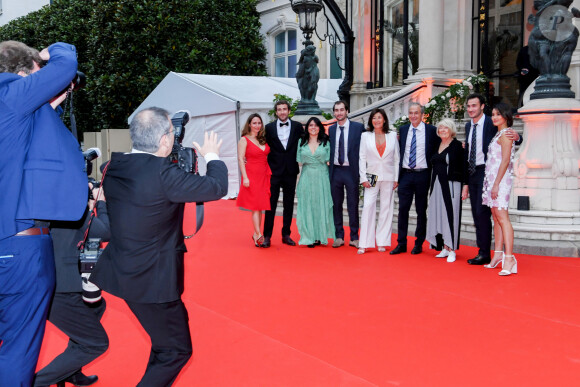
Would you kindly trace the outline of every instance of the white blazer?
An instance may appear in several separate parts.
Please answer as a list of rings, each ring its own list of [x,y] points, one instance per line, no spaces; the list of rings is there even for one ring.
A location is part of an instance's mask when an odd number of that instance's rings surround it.
[[[378,175],[378,181],[398,181],[399,169],[399,148],[396,131],[393,130],[386,134],[386,148],[381,158],[376,147],[374,132],[364,132],[361,137],[360,150],[359,174],[361,183],[368,181],[366,177],[367,173]]]

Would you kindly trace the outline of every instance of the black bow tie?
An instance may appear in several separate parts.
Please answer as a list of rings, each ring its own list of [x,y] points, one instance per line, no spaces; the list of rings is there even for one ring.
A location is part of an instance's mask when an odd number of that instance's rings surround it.
[[[289,126],[289,122],[288,121],[284,123],[280,123],[280,126]]]

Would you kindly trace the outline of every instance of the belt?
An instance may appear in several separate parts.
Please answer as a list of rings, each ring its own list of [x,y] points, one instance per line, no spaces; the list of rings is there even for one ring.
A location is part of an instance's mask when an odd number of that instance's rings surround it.
[[[413,173],[426,171],[429,169],[427,168],[417,168],[413,169],[403,168],[404,173],[405,172],[409,172]]]
[[[41,235],[46,234],[47,236],[50,232],[49,228],[45,227],[31,227],[16,234],[16,236],[26,236]]]

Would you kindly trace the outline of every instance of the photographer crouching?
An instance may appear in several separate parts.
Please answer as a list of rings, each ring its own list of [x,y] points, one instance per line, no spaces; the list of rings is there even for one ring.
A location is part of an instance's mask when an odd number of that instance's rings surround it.
[[[63,123],[51,104],[58,105],[66,96],[65,90],[76,75],[77,63],[75,46],[58,42],[40,52],[20,42],[6,41],[0,43],[0,186],[2,190],[0,202],[0,387],[31,386],[46,323],[46,317],[55,284],[55,270],[52,243],[47,221],[58,220],[78,220],[83,214],[87,201],[87,181],[82,154],[77,141]]]
[[[181,299],[184,288],[184,254],[186,250],[183,231],[184,206],[186,202],[204,202],[216,200],[226,195],[228,186],[226,165],[218,157],[221,144],[215,133],[205,133],[204,146],[194,145],[207,162],[207,175],[201,176],[186,172],[168,158],[172,151],[174,143],[174,128],[167,111],[154,107],[137,112],[130,125],[130,132],[133,148],[132,152],[127,154],[113,153],[107,172],[102,184],[106,195],[111,231],[111,239],[89,279],[102,289],[125,300],[129,307],[151,339],[151,350],[148,365],[138,386],[170,386],[191,356],[192,350],[187,311]]]
[[[99,292],[87,292],[87,282],[81,280],[79,269],[79,242],[96,239],[94,249],[85,247],[84,251],[99,249],[101,240],[107,242],[110,238],[109,223],[104,195],[96,182],[89,182],[89,200],[84,216],[77,222],[51,222],[51,234],[53,239],[56,270],[56,288],[48,316],[49,321],[69,337],[69,341],[65,351],[37,373],[34,382],[35,387],[54,385],[63,386],[68,382],[78,386],[89,386],[98,380],[97,376],[86,376],[81,372],[82,367],[94,360],[106,351],[109,343],[107,334],[100,321],[107,305]],[[81,253],[81,258],[86,254]]]

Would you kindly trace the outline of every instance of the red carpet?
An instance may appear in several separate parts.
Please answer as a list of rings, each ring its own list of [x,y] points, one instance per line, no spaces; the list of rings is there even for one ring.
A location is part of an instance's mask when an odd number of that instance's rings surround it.
[[[237,209],[233,200],[206,204],[206,222],[200,233],[188,242],[185,301],[189,312],[195,354],[177,380],[176,386],[574,386],[580,385],[580,309],[577,299],[580,294],[580,259],[517,255],[520,274],[504,278],[497,275],[499,271],[470,266],[465,261],[477,254],[474,247],[461,247],[457,262],[449,264],[429,250],[419,255],[402,254],[397,256],[371,251],[359,257],[351,246],[335,249],[328,247],[305,248],[282,245],[280,238],[281,219],[277,219],[271,249],[259,249],[252,246],[250,214]],[[144,371],[149,353],[149,340],[123,302],[107,294],[108,308],[102,321],[110,336],[110,347],[107,353],[85,368],[85,373],[99,375],[100,380],[95,386],[135,386]],[[40,368],[65,348],[67,338],[49,323],[39,363]],[[195,228],[191,220],[185,227],[186,232]],[[299,237],[294,227],[293,236]]]

